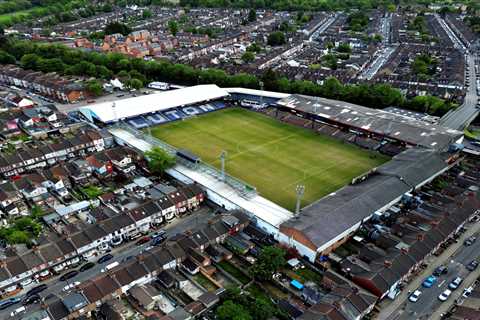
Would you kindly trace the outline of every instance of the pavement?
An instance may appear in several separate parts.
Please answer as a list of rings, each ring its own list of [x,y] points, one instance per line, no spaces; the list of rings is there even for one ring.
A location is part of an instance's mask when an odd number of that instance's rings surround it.
[[[476,84],[475,61],[475,55],[469,53],[468,57],[469,79],[469,86],[465,98],[464,103],[459,107],[453,111],[448,113],[440,119],[439,124],[443,126],[462,131],[474,120],[476,116],[478,116],[480,109],[476,108],[477,102],[479,98],[476,91]]]
[[[480,240],[478,240],[472,245],[467,247],[463,244],[465,239],[471,236],[480,234],[480,221],[473,224],[470,223],[466,224],[467,231],[459,238],[457,243],[454,243],[449,247],[438,257],[433,256],[427,259],[428,266],[412,280],[394,300],[385,300],[381,302],[379,306],[381,310],[375,319],[382,320],[400,320],[423,319],[441,319],[441,314],[446,312],[454,302],[455,299],[463,293],[463,289],[471,285],[476,278],[480,275],[480,268],[470,273],[465,267],[471,260],[480,256]],[[421,286],[422,282],[440,265],[447,265],[449,270],[447,275],[440,276],[435,284],[430,288],[425,288]],[[462,277],[464,280],[459,288],[455,290],[446,302],[442,302],[438,300],[438,295],[447,289],[449,283],[458,276]],[[408,300],[409,293],[413,292],[418,289],[423,292],[417,303],[413,303]]]
[[[69,293],[61,290],[68,284],[77,281],[82,283],[102,274],[101,269],[117,260],[120,264],[126,257],[139,255],[151,245],[150,242],[142,245],[137,245],[135,240],[113,248],[111,252],[114,258],[102,264],[97,264],[92,268],[80,273],[67,281],[59,281],[61,274],[55,277],[50,278],[40,284],[47,284],[48,288],[39,294],[43,298],[53,293],[61,298]],[[166,232],[167,237],[173,236],[179,233],[183,233],[194,228],[200,228],[207,224],[210,219],[214,216],[214,210],[204,207],[190,215],[172,220],[168,225],[162,227]],[[0,319],[6,319],[10,317],[10,313],[21,306],[21,302],[3,310],[0,310]],[[15,296],[23,298],[26,292],[40,283],[33,282],[20,293]],[[26,307],[26,313],[30,313],[40,309],[40,305],[34,304]],[[101,257],[97,255],[88,261],[96,262]],[[63,274],[74,269],[69,269],[62,272]],[[80,268],[74,268],[77,270]]]

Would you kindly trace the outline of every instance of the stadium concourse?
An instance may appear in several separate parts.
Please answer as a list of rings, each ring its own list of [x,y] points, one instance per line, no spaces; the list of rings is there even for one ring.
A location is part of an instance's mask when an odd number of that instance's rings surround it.
[[[400,146],[390,161],[361,176],[350,184],[318,200],[304,208],[296,215],[253,192],[246,194],[241,187],[242,183],[232,177],[229,184],[215,169],[203,170],[180,162],[168,172],[177,178],[190,182],[195,181],[204,188],[211,200],[228,208],[240,208],[250,214],[258,224],[280,241],[294,247],[312,262],[320,260],[355,232],[361,223],[376,215],[381,215],[402,198],[447,170],[455,163],[462,143],[463,133],[411,117],[380,110],[375,110],[344,102],[312,97],[238,88],[223,89],[213,85],[201,85],[116,101],[116,104],[106,103],[81,107],[82,114],[93,122],[109,125],[118,122],[115,126],[110,126],[110,131],[118,141],[144,151],[152,146],[153,138],[133,129],[181,119],[231,106],[233,101],[240,102],[245,99],[266,103],[270,107],[262,111],[282,121],[287,121],[328,135],[370,139],[372,150],[380,150],[382,146],[392,144]]]

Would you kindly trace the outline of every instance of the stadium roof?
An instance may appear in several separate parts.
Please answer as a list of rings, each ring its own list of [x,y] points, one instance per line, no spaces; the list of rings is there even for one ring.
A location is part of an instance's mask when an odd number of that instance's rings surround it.
[[[463,137],[463,133],[455,130],[443,127],[409,117],[380,110],[365,107],[341,101],[333,100],[322,98],[299,95],[292,95],[277,102],[281,106],[307,113],[316,115],[320,118],[380,135],[384,135],[390,138],[405,142],[412,145],[416,145],[428,148],[441,150],[449,146],[451,143],[456,142]]]
[[[433,150],[418,148],[412,148],[396,156],[390,161],[377,168],[375,173],[360,183],[346,186],[339,190],[305,207],[298,216],[284,223],[280,227],[292,228],[300,232],[320,250],[326,249],[334,238],[343,233],[370,216],[375,212],[387,206],[398,199],[404,194],[412,190],[412,186],[419,187],[447,169],[448,165],[444,156]]]
[[[135,117],[144,114],[171,109],[171,108],[190,105],[210,100],[214,100],[228,96],[229,94],[226,90],[222,89],[215,85],[199,85],[195,86],[145,95],[115,101],[103,102],[86,106],[80,108],[80,111],[102,122],[106,123],[121,119]],[[112,107],[115,102],[115,108]]]
[[[241,88],[235,87],[237,88],[227,88],[225,89],[228,93],[233,94],[242,94],[256,96],[261,96],[270,98],[281,99],[288,97],[291,94],[261,90],[252,89],[246,88]]]

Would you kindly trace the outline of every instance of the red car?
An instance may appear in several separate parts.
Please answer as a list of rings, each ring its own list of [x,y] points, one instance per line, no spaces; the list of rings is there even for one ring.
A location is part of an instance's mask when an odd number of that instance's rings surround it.
[[[146,243],[150,241],[152,239],[148,236],[144,236],[146,237],[143,237],[136,242],[137,245],[141,245]]]

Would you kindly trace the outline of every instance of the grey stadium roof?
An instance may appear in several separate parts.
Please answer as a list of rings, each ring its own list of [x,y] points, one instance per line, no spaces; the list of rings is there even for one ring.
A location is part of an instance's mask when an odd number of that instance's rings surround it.
[[[282,224],[282,226],[295,229],[301,232],[314,244],[323,251],[325,244],[382,208],[412,189],[412,185],[418,186],[425,181],[441,172],[448,167],[444,157],[439,153],[432,150],[417,148],[412,148],[396,156],[392,160],[377,168],[376,173],[358,184],[348,185],[337,191],[305,207],[298,216]],[[405,182],[400,181],[401,176]]]
[[[441,150],[462,137],[464,133],[452,129],[446,128],[423,121],[397,114],[365,107],[341,101],[327,99],[323,98],[299,95],[292,95],[276,102],[281,106],[311,114],[315,114],[320,117],[337,123],[382,135],[388,136],[389,138],[428,148]]]

